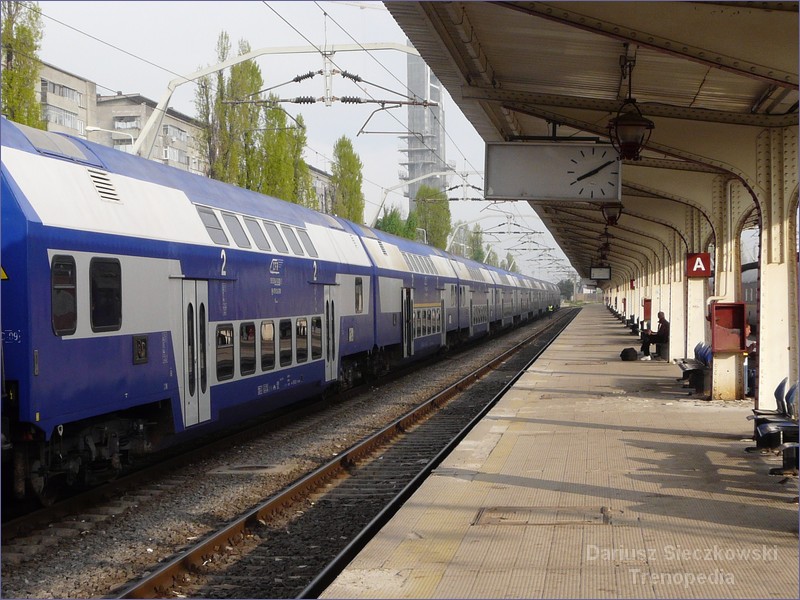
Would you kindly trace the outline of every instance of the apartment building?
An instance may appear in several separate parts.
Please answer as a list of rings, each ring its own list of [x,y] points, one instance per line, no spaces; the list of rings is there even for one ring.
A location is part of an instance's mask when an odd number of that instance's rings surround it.
[[[77,136],[130,153],[143,126],[155,110],[156,102],[138,94],[98,95],[96,83],[47,63],[41,63],[40,84],[37,95],[48,130]],[[198,145],[201,124],[194,119],[173,109],[168,109],[148,158],[160,161],[171,166],[203,175],[207,174],[207,166],[201,157]]]
[[[148,120],[155,113],[156,102],[139,94],[123,94],[119,92],[115,95],[105,96],[97,95],[97,127],[101,130],[93,133],[92,140],[131,153],[134,144]],[[199,144],[200,142],[201,124],[193,118],[168,107],[151,148],[145,147],[143,156],[152,160],[158,160],[170,166],[203,175],[207,174],[208,166],[201,156]]]
[[[46,63],[42,63],[40,71],[40,84],[36,95],[42,106],[42,117],[47,123],[47,130],[85,137],[85,129],[86,125],[92,124],[96,118],[96,84],[77,75],[64,71]]]

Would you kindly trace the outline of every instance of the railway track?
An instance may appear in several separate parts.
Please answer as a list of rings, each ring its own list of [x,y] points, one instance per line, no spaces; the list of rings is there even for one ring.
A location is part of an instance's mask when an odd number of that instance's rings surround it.
[[[183,551],[156,570],[117,593],[120,598],[171,597],[316,597],[352,558],[481,417],[574,316],[577,311],[564,311],[547,327],[476,370],[378,432],[350,448],[311,473]]]

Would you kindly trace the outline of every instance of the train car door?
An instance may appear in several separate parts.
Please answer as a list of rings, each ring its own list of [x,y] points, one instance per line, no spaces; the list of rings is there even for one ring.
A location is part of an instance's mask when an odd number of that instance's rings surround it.
[[[413,305],[413,288],[402,288],[402,300],[401,304],[402,316],[402,330],[403,352],[403,358],[413,356],[414,352],[414,346],[413,342],[414,338]]]
[[[474,310],[474,304],[473,299],[474,298],[470,297],[469,302],[469,337],[472,338],[474,334],[475,315]]]
[[[335,298],[335,286],[324,286],[325,292],[325,324],[324,328],[325,368],[325,378],[327,382],[338,379],[338,333],[337,323],[338,316]]]
[[[210,392],[208,382],[208,324],[207,320],[208,302],[208,281],[188,280],[183,282],[183,376],[182,413],[184,426],[188,427],[210,419]]]
[[[443,297],[440,302],[439,323],[441,337],[440,344],[442,348],[446,347],[447,343],[447,330],[445,314],[446,314],[445,310],[446,304]]]

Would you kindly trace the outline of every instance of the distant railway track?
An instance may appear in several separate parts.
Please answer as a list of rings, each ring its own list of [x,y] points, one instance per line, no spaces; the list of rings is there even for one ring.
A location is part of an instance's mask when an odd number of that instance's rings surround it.
[[[498,356],[384,428],[189,548],[152,573],[124,589],[118,598],[166,597],[315,597],[336,575],[467,432],[574,316],[576,311],[564,311],[551,325]],[[503,370],[499,377],[490,378],[470,394],[464,393],[489,372]],[[523,355],[520,350],[534,347]]]

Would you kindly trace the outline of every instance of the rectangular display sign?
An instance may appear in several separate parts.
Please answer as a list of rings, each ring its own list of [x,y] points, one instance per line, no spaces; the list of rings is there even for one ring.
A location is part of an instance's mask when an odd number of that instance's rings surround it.
[[[610,280],[611,276],[611,271],[610,267],[590,267],[590,279],[597,281]]]
[[[560,141],[535,143],[511,142],[487,143],[485,163],[485,199],[490,200],[547,200],[621,202],[621,165],[618,154],[611,145]]]

